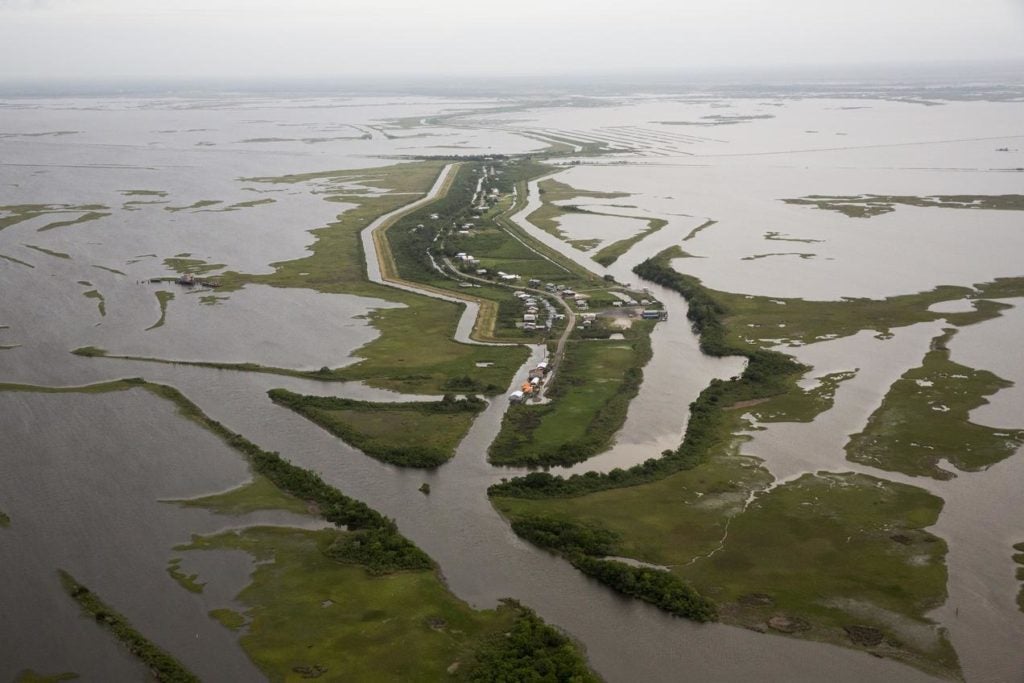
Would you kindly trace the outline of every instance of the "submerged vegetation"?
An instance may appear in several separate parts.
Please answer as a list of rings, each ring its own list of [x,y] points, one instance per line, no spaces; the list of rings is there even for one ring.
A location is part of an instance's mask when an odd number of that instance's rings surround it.
[[[274,402],[292,409],[370,456],[392,464],[413,467],[435,467],[449,460],[478,413],[486,407],[486,402],[473,396],[461,399],[446,394],[442,401],[379,403],[332,397],[304,396],[281,389],[275,389],[268,392]]]
[[[65,571],[59,572],[61,582],[66,592],[79,604],[83,611],[93,617],[98,624],[111,631],[115,637],[125,645],[133,655],[142,661],[149,669],[156,680],[162,683],[198,683],[199,679],[187,669],[176,659],[149,640],[132,626],[124,617],[110,607],[97,595],[81,584]]]
[[[210,615],[230,629],[245,629],[239,641],[258,667],[274,680],[345,673],[357,680],[387,677],[404,680],[492,680],[503,671],[516,680],[597,681],[572,643],[519,604],[510,601],[495,611],[477,611],[450,595],[429,557],[398,533],[395,523],[327,484],[317,475],[288,463],[275,453],[267,452],[207,416],[175,388],[131,378],[82,387],[52,388],[2,383],[0,391],[27,391],[49,393],[101,393],[142,388],[174,403],[182,415],[214,433],[248,458],[254,472],[297,499],[311,502],[322,517],[339,528],[308,530],[284,527],[252,527],[194,539],[179,552],[213,549],[234,549],[248,552],[258,560],[250,583],[237,598],[248,607],[244,614],[223,607],[212,610]],[[162,681],[195,680],[163,652],[153,647],[91,593],[68,577],[68,591],[91,612],[101,617],[145,663],[166,673]],[[188,502],[216,508],[254,509],[251,482],[245,494],[230,492]],[[185,575],[188,584],[199,585],[198,576]]]
[[[23,246],[44,254],[58,258],[65,259],[71,259],[70,255],[66,253],[57,251],[35,245],[25,244]]]
[[[881,405],[870,417],[862,432],[852,435],[846,447],[848,459],[887,471],[897,471],[914,476],[929,476],[939,479],[949,479],[956,475],[940,466],[943,460],[963,471],[982,470],[1013,455],[1024,442],[1024,430],[992,428],[969,421],[971,411],[987,403],[985,398],[1013,384],[988,372],[967,367],[951,361],[948,345],[956,330],[949,329],[935,339],[921,366],[908,371],[890,388]]]
[[[0,254],[0,258],[10,262],[30,268],[35,268],[35,266],[29,263],[8,255]]]
[[[227,267],[223,264],[209,263],[201,259],[177,257],[172,257],[164,259],[164,265],[169,269],[181,274],[186,273],[196,275],[206,275],[214,271]]]
[[[45,204],[24,204],[22,205],[8,205],[0,206],[0,231],[26,221],[45,216],[68,214],[88,214],[95,212],[107,211],[109,207],[103,205]],[[70,221],[65,224],[81,222],[81,218],[76,221]],[[52,224],[46,227],[59,227],[61,226]]]
[[[165,501],[188,507],[201,507],[225,515],[241,515],[260,510],[282,510],[299,514],[307,514],[311,506],[306,502],[281,490],[267,478],[255,473],[251,481],[225,492],[186,500]]]
[[[62,221],[54,221],[36,230],[41,232],[64,227],[67,227],[103,218],[112,215],[108,212],[92,211],[88,211],[76,218]]]
[[[602,241],[597,239],[587,239],[567,240],[565,233],[559,227],[559,219],[568,214],[573,213],[620,218],[626,220],[638,220],[646,222],[646,227],[635,234],[611,243],[603,247],[592,257],[594,261],[605,267],[609,266],[639,242],[667,225],[665,219],[609,213],[564,203],[579,198],[610,199],[628,197],[630,193],[580,190],[554,179],[547,179],[539,182],[537,186],[542,201],[541,206],[527,216],[526,220],[542,230],[568,243],[576,249],[587,251],[597,246]]]
[[[198,574],[187,574],[181,570],[180,565],[182,558],[173,558],[168,562],[167,571],[171,578],[175,580],[179,585],[190,592],[197,593],[202,593],[205,583],[197,582]]]
[[[83,292],[83,294],[86,298],[95,299],[97,303],[98,310],[102,318],[106,315],[105,300],[101,293],[97,290],[91,290]]]
[[[668,223],[663,219],[653,218],[648,220],[648,225],[646,229],[633,236],[619,240],[601,249],[592,257],[594,261],[603,266],[607,267],[614,263],[621,256],[627,252],[637,243],[664,227]]]
[[[836,211],[853,218],[869,218],[895,211],[898,205],[932,208],[991,210],[1007,210],[1024,211],[1024,195],[1015,194],[999,195],[950,195],[916,196],[882,195],[866,194],[847,196],[831,196],[811,195],[806,197],[783,199],[786,204],[813,206],[818,209]]]
[[[570,212],[577,211],[576,207],[559,205],[554,202],[570,201],[579,198],[592,198],[611,199],[629,197],[629,193],[617,192],[599,192],[576,189],[565,183],[552,179],[547,179],[539,182],[537,186],[543,204],[525,218],[530,223],[560,239],[564,239],[564,234],[558,228],[558,218]]]
[[[147,331],[161,327],[165,324],[168,303],[176,297],[173,292],[160,290],[160,291],[154,292],[159,305],[160,311],[160,316],[156,323],[145,329]]]

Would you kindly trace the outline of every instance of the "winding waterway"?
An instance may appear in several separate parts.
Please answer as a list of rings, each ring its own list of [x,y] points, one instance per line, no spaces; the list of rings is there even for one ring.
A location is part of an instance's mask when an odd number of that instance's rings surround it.
[[[0,262],[1,324],[13,324],[0,341],[25,334],[26,347],[0,352],[0,380],[47,384],[80,384],[137,375],[177,387],[211,417],[301,466],[316,470],[338,488],[396,519],[401,530],[436,559],[453,593],[480,608],[492,607],[504,596],[519,599],[581,642],[593,667],[609,681],[739,680],[928,681],[919,671],[855,651],[714,624],[696,625],[619,595],[574,570],[569,564],[518,539],[486,499],[486,486],[524,470],[489,466],[485,458],[507,405],[500,396],[479,416],[450,462],[434,471],[404,470],[371,459],[299,416],[272,404],[265,394],[270,387],[375,400],[404,400],[410,398],[352,383],[341,385],[250,373],[69,356],[74,346],[118,338],[110,317],[90,334],[82,333],[97,322],[96,309],[82,310],[81,292],[60,283],[82,277],[67,262],[51,260],[33,272]],[[0,629],[0,677],[43,663],[82,673],[86,680],[132,680],[140,668],[91,623],[78,619],[73,604],[42,579],[61,563],[127,615],[149,637],[176,654],[208,680],[251,680],[259,677],[231,634],[204,616],[208,606],[172,584],[164,567],[174,545],[241,522],[155,502],[159,498],[194,496],[234,486],[246,477],[244,462],[215,439],[177,417],[170,406],[137,390],[113,396],[2,395],[5,476],[0,479],[0,509],[12,516],[12,528],[0,531],[0,553],[15,559],[0,570],[4,624]],[[991,610],[965,607],[981,595],[989,602],[1012,599],[1010,565],[986,566],[991,544],[1015,541],[1014,482],[1022,481],[1019,455],[981,474],[965,475],[956,487],[921,482],[948,500],[935,532],[950,540],[950,603],[938,614],[949,627],[972,680],[1006,680],[1024,669],[1004,653],[1019,640],[1014,619],[993,620]],[[630,268],[643,258],[679,241],[704,218],[677,217],[604,270],[578,251],[521,219],[539,205],[534,183],[526,207],[515,219],[530,235],[594,271],[648,288],[670,314],[652,335],[653,358],[613,449],[567,472],[626,467],[677,446],[685,429],[688,405],[713,377],[731,377],[743,369],[740,360],[703,357],[686,319],[686,302],[673,292],[637,281]],[[872,367],[838,389],[836,414],[812,429],[844,429],[863,420],[887,379],[917,360],[932,328],[901,330]],[[325,324],[322,339],[289,341],[302,347],[299,366],[333,364],[372,335],[363,321],[353,321],[349,306],[319,308],[313,296],[307,304],[337,316],[335,328]],[[227,256],[238,232],[209,230],[225,217],[179,217],[181,231],[154,236],[162,256],[175,253],[182,238],[216,244],[203,257]],[[308,172],[310,160],[291,147],[249,142],[251,151],[217,171],[226,178],[261,167]],[[139,329],[154,322],[152,293],[139,297],[139,285],[92,273],[128,327]],[[774,472],[784,478],[815,467],[860,471],[841,458],[841,445],[806,463],[772,455],[773,439],[786,439],[785,425],[753,442]],[[217,586],[238,586],[249,566],[240,558],[186,565]],[[168,337],[194,334],[179,356],[225,359],[200,345],[204,339],[216,344],[216,330],[193,329],[204,316],[194,317]],[[317,166],[356,167],[359,141],[330,143],[317,153]],[[847,368],[828,361],[842,353],[873,354],[869,341],[858,339],[821,351],[820,372]],[[434,132],[525,150],[516,135],[474,131]],[[254,347],[255,358],[236,344],[227,355],[246,361],[286,360],[283,346]],[[117,187],[135,187],[148,142],[140,142],[132,153],[135,167],[114,173]],[[224,130],[183,134],[182,148],[212,139],[225,148],[240,135]],[[382,216],[362,236],[370,280],[382,281],[370,230],[385,224]],[[432,293],[465,306],[455,339],[470,344],[476,305]],[[127,506],[104,508],[115,482],[138,487]],[[300,221],[302,230],[321,224],[329,211],[315,198]],[[20,290],[25,272],[44,307],[13,300],[8,293]],[[277,220],[293,205],[282,197],[258,235],[269,243]],[[97,142],[81,151],[115,162],[128,153]],[[51,249],[76,242],[74,233],[43,232]],[[53,202],[57,184],[51,180],[32,190],[41,202]],[[241,315],[253,341],[268,333],[253,316]],[[303,232],[287,236],[287,254],[298,253],[309,237]],[[158,156],[167,164],[190,157],[179,149],[160,149]],[[182,130],[210,112],[176,112]],[[265,267],[272,257],[249,251],[240,262]],[[75,517],[94,522],[99,531],[75,535]],[[276,291],[278,309],[306,300]],[[171,127],[149,112],[139,128]],[[315,114],[303,111],[265,114],[289,120]],[[200,181],[192,179],[188,199],[205,197]],[[238,183],[222,182],[215,196],[238,192]],[[236,297],[241,308],[252,308],[253,289]],[[803,431],[813,452],[826,437]],[[535,345],[524,369],[541,360],[543,348]],[[91,249],[83,262],[100,262],[105,250]],[[434,111],[438,104],[415,102],[411,111]],[[51,637],[32,644],[29,637],[45,628]],[[225,149],[216,155],[203,147],[205,158],[232,159]],[[62,422],[52,435],[39,436],[55,418]],[[380,141],[391,152],[413,143]],[[987,525],[990,531],[971,540],[970,529]],[[119,247],[119,257],[149,250]],[[429,497],[416,491],[424,481],[432,485]],[[395,113],[374,103],[376,117]],[[47,158],[70,164],[50,147]],[[145,336],[125,337],[147,349]],[[258,520],[288,522],[288,517],[271,515]],[[226,225],[250,223],[241,213]],[[85,447],[102,457],[78,458]],[[18,141],[26,158],[36,149]],[[118,230],[102,233],[112,243]],[[73,199],[93,202],[92,193]]]

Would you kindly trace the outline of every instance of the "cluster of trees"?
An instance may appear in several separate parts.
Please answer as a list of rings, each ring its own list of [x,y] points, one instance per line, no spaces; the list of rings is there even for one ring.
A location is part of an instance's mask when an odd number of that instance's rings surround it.
[[[340,536],[324,551],[327,556],[337,561],[362,565],[372,575],[381,575],[400,570],[410,570],[429,569],[432,565],[430,560],[423,552],[410,552],[410,542],[389,527],[385,526],[351,532]]]
[[[423,413],[448,414],[463,412],[475,413],[484,409],[488,403],[476,396],[468,396],[459,400],[454,394],[445,394],[440,401],[430,401],[391,403],[382,403],[326,396],[302,395],[283,389],[273,389],[268,391],[268,395],[274,402],[299,411],[303,409],[377,411],[392,412],[396,410],[405,410]]]
[[[498,634],[484,643],[474,654],[466,678],[473,683],[491,683],[495,681],[530,681],[560,683],[597,683],[599,679],[590,671],[576,649],[567,637],[545,623],[530,610],[512,599],[504,602],[519,612],[512,628],[508,633]]]
[[[630,566],[622,562],[579,555],[570,558],[575,567],[621,593],[644,600],[672,614],[701,622],[715,621],[718,617],[714,603],[700,594],[671,572],[645,567]]]
[[[264,476],[281,490],[300,499],[315,503],[324,519],[337,526],[353,531],[366,530],[380,532],[376,538],[390,537],[386,545],[370,545],[380,550],[380,557],[371,557],[371,550],[362,550],[360,563],[371,562],[379,569],[384,568],[388,571],[416,568],[433,568],[433,562],[425,553],[400,534],[394,521],[382,515],[362,502],[345,495],[325,482],[319,475],[291,464],[277,453],[264,450],[241,435],[230,430],[218,421],[209,417],[175,388],[164,385],[147,384],[144,380],[133,378],[126,382],[140,384],[175,403],[183,415],[199,423],[223,439],[231,446],[246,456],[255,472]]]
[[[717,620],[717,611],[714,603],[700,594],[674,574],[655,568],[632,566],[619,561],[603,559],[617,551],[618,535],[610,530],[556,519],[536,516],[527,516],[514,519],[511,525],[516,534],[540,547],[561,553],[578,569],[621,593],[647,601],[675,615],[703,622]]]
[[[163,683],[199,683],[200,679],[189,671],[183,664],[149,640],[139,632],[119,613],[108,606],[94,593],[65,571],[59,570],[60,579],[66,591],[80,606],[83,610],[92,615],[96,622],[109,630],[138,658],[148,667],[154,679]]]
[[[689,303],[688,317],[699,334],[701,350],[711,356],[743,356],[749,360],[741,376],[727,380],[714,379],[690,405],[690,417],[683,441],[677,449],[664,451],[661,458],[651,459],[627,469],[616,468],[606,474],[588,473],[565,478],[544,473],[535,473],[490,486],[489,495],[526,498],[567,497],[654,481],[681,470],[690,469],[700,464],[717,445],[731,437],[724,428],[725,417],[723,411],[737,402],[774,396],[788,391],[788,381],[808,369],[789,356],[777,352],[738,346],[728,343],[724,321],[727,310],[697,278],[679,273],[670,267],[666,258],[660,256],[644,261],[633,269],[638,276],[678,291]]]
[[[584,554],[598,556],[607,556],[615,553],[619,538],[616,533],[596,526],[588,526],[551,518],[536,516],[525,516],[512,519],[511,527],[516,534],[542,548],[559,551],[568,554]]]
[[[500,393],[504,390],[494,383],[484,383],[467,375],[463,375],[458,377],[450,377],[444,381],[443,387],[446,391],[450,391],[468,394],[477,394],[492,395]]]

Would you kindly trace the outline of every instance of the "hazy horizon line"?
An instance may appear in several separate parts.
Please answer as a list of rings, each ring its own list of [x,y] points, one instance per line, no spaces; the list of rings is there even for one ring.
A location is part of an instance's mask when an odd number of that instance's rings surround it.
[[[397,72],[389,74],[360,74],[272,77],[234,75],[184,76],[171,75],[86,77],[0,78],[0,94],[7,96],[55,95],[152,94],[157,91],[170,92],[222,91],[264,93],[273,91],[338,92],[347,90],[395,94],[441,93],[471,89],[488,91],[579,88],[636,91],[652,88],[791,86],[802,85],[898,85],[964,87],[987,85],[1024,86],[1024,59],[938,62],[860,63],[808,65],[722,66],[718,67],[610,69],[536,73],[530,72],[479,73],[473,72]]]

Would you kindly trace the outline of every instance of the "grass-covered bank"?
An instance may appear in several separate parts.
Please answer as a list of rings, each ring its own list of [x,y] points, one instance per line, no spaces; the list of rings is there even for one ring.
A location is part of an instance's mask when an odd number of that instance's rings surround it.
[[[783,334],[793,345],[874,329],[884,337],[894,327],[942,319],[959,326],[994,318],[1006,305],[985,298],[1015,296],[1024,286],[1024,278],[1009,278],[968,288],[950,287],[888,299],[817,302],[749,296],[713,291],[668,265],[679,253],[671,249],[635,268],[637,275],[677,290],[689,300],[690,316],[706,354],[745,356],[748,366],[738,378],[712,382],[691,406],[690,421],[681,447],[627,470],[562,477],[537,472],[490,487],[491,500],[523,537],[575,559],[588,542],[595,544],[584,556],[607,563],[606,556],[631,558],[663,569],[715,603],[722,622],[865,650],[942,676],[960,677],[959,662],[944,630],[925,616],[946,598],[945,542],[925,530],[936,521],[943,501],[920,489],[862,475],[818,473],[771,488],[772,478],[758,459],[743,455],[742,448],[755,421],[808,421],[831,407],[837,387],[854,372],[821,375],[816,387],[806,390],[796,383],[808,369],[769,347]],[[949,360],[944,348],[935,348],[925,365],[975,387],[964,395],[972,407],[997,387],[971,381],[973,373],[941,365]],[[972,299],[975,309],[961,314],[928,311],[935,302]],[[942,377],[905,377],[919,394]],[[936,419],[956,419],[956,411],[932,410],[929,400],[921,401]],[[942,432],[921,423],[931,439],[941,438]]]
[[[198,683],[199,679],[170,654],[160,648],[138,631],[120,614],[103,601],[100,597],[78,582],[68,572],[61,570],[59,574],[61,582],[66,592],[79,604],[83,611],[90,616],[99,624],[110,631],[131,653],[148,667],[154,679],[163,683]]]
[[[258,561],[250,582],[236,598],[247,608],[242,612],[219,611],[217,617],[241,629],[240,642],[256,663],[273,681],[318,677],[329,680],[491,681],[507,680],[595,681],[573,644],[526,609],[512,602],[494,610],[478,611],[453,598],[432,571],[408,571],[375,576],[358,566],[338,563],[332,555],[346,533],[333,530],[310,531],[262,527],[198,538],[178,550],[232,549],[246,551]]]
[[[258,275],[229,272],[219,277],[226,289],[252,282],[281,287],[307,288],[322,292],[367,296],[403,304],[399,307],[370,311],[368,318],[381,335],[355,352],[359,362],[314,373],[320,380],[365,381],[372,386],[410,393],[443,394],[450,390],[446,385],[453,378],[470,377],[480,393],[496,393],[507,387],[513,373],[525,360],[528,350],[517,347],[490,347],[456,342],[452,339],[464,306],[371,283],[366,278],[366,262],[359,233],[378,217],[395,210],[426,194],[446,164],[434,160],[398,164],[387,167],[248,179],[260,183],[305,185],[328,201],[347,206],[330,224],[309,231],[315,238],[306,257],[272,264],[274,273]],[[295,374],[290,371],[244,364],[211,364],[228,369]],[[446,223],[452,220],[443,207],[432,209],[428,207],[424,211],[436,211]]]
[[[897,206],[908,206],[926,208],[989,210],[1009,210],[1024,211],[1024,195],[1017,194],[995,195],[956,195],[910,196],[865,194],[848,196],[825,196],[815,195],[799,198],[789,198],[781,200],[788,204],[809,206],[823,210],[837,211],[851,218],[869,218],[895,211]]]
[[[37,387],[29,385],[0,384],[0,391],[22,391],[46,393],[102,393],[135,389],[143,389],[174,404],[181,415],[218,436],[247,459],[254,473],[266,478],[284,493],[314,505],[326,521],[354,532],[353,537],[364,538],[370,543],[358,552],[361,564],[378,569],[428,568],[434,566],[429,557],[400,534],[395,523],[361,502],[345,495],[322,480],[319,475],[291,464],[277,453],[267,451],[208,416],[178,390],[170,386],[148,382],[141,378],[128,378],[80,387]]]
[[[517,515],[512,518],[512,527],[516,534],[542,548],[559,553],[565,557],[580,571],[595,578],[621,593],[647,601],[675,615],[702,622],[717,620],[716,605],[673,574],[653,567],[634,566],[614,559],[604,559],[609,555],[617,554],[619,535],[604,528],[542,516]]]
[[[772,480],[755,459],[735,453],[646,485],[614,489],[579,497],[531,500],[499,497],[493,501],[521,537],[563,554],[574,566],[622,592],[638,597],[680,616],[717,618],[724,622],[766,632],[776,632],[856,648],[903,661],[938,675],[957,676],[960,668],[946,634],[925,616],[946,599],[945,542],[924,530],[936,521],[942,501],[919,489],[859,475],[808,475],[746,500]],[[631,567],[606,556],[631,558],[665,568]]]
[[[189,544],[175,548],[179,552],[230,548],[250,553],[258,562],[249,584],[237,598],[247,607],[243,614],[225,606],[211,610],[210,616],[238,633],[244,650],[271,680],[299,680],[312,677],[430,681],[446,678],[474,681],[509,680],[596,681],[574,644],[525,608],[511,602],[493,611],[476,611],[449,593],[430,558],[400,534],[393,521],[324,482],[320,477],[262,449],[207,416],[176,389],[134,378],[81,387],[41,387],[0,383],[0,391],[94,394],[143,389],[174,403],[182,415],[224,439],[249,460],[256,478],[235,490],[181,503],[233,514],[274,507],[298,512],[296,502],[336,527],[312,530],[283,527],[251,527],[193,539]],[[162,652],[151,649],[125,621],[96,600],[89,610],[105,619],[146,663],[161,661]],[[185,590],[196,591],[209,584],[206,577],[184,573],[173,557],[167,569]],[[68,584],[76,599],[92,599],[82,586]],[[168,677],[159,680],[194,680]]]
[[[539,182],[537,186],[542,202],[541,206],[529,214],[526,218],[530,223],[560,239],[565,239],[565,235],[558,227],[558,219],[568,213],[574,212],[578,210],[574,205],[559,205],[554,202],[562,202],[580,198],[590,198],[611,199],[629,197],[629,193],[619,192],[601,192],[576,189],[565,183],[554,179],[547,179]]]
[[[528,403],[510,406],[503,419],[501,430],[489,449],[489,460],[495,464],[512,465],[567,465],[584,460],[609,448],[616,433],[625,421],[630,403],[639,391],[643,377],[643,368],[651,357],[650,333],[653,323],[638,321],[626,331],[624,340],[574,338],[570,340],[547,393],[550,403],[535,405]]]
[[[987,403],[986,398],[1013,384],[989,372],[967,367],[951,361],[948,344],[957,331],[950,328],[935,339],[921,366],[907,371],[892,386],[861,432],[852,436],[846,446],[847,457],[853,461],[889,471],[896,471],[915,476],[928,476],[940,479],[949,479],[956,475],[941,466],[943,459],[961,471],[979,471],[1012,456],[1024,442],[1024,429],[995,428],[970,422],[970,412]]]
[[[648,220],[647,228],[633,236],[619,240],[601,249],[592,257],[594,261],[603,266],[607,267],[614,263],[621,256],[627,252],[637,243],[664,227],[668,223],[663,219],[653,218]]]
[[[450,459],[478,413],[486,407],[486,402],[473,396],[459,399],[447,394],[441,401],[380,403],[332,397],[306,396],[281,389],[275,389],[268,392],[273,401],[298,413],[370,456],[392,464],[413,467],[436,467]]]
[[[602,490],[651,482],[682,470],[691,469],[707,459],[714,449],[726,447],[733,437],[726,409],[736,404],[778,396],[790,391],[800,391],[795,382],[808,369],[782,353],[734,345],[726,336],[722,308],[700,285],[696,279],[676,280],[665,259],[657,261],[648,260],[633,269],[641,277],[675,289],[686,296],[690,304],[688,315],[700,337],[701,351],[713,356],[741,355],[748,359],[747,366],[739,377],[726,381],[714,380],[690,406],[690,417],[683,440],[678,448],[625,470],[617,468],[606,474],[588,473],[567,478],[538,472],[489,487],[490,495],[532,498],[575,496]]]
[[[568,496],[649,482],[695,466],[732,437],[724,409],[770,398],[778,398],[769,406],[758,406],[754,409],[760,419],[795,419],[779,414],[770,418],[771,412],[803,405],[807,420],[830,403],[820,390],[805,391],[795,383],[808,369],[789,356],[764,347],[775,346],[780,338],[793,345],[852,335],[863,330],[874,330],[881,336],[891,335],[891,328],[941,320],[960,327],[995,318],[1009,305],[991,299],[1024,296],[1024,277],[998,279],[968,287],[941,286],[925,292],[879,299],[845,299],[837,301],[814,301],[765,297],[721,292],[705,287],[697,278],[672,270],[670,262],[681,253],[673,247],[633,268],[638,276],[678,291],[689,303],[688,316],[700,338],[701,351],[712,356],[742,356],[749,360],[741,376],[726,381],[714,380],[690,406],[690,418],[681,447],[626,470],[614,470],[606,474],[574,475],[567,479],[538,472],[490,487],[494,495],[526,497]],[[936,304],[968,298],[975,310],[958,313],[939,313],[928,309]]]

